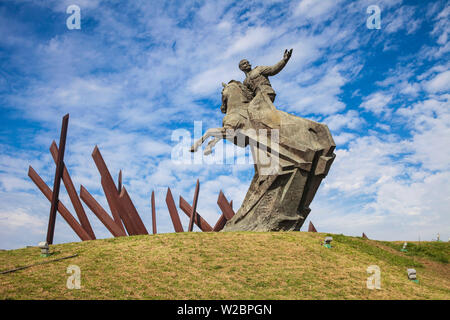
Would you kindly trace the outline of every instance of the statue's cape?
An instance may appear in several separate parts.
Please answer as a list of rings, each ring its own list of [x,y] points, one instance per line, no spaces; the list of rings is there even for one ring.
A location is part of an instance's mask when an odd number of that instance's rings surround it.
[[[274,150],[279,157],[281,166],[297,166],[304,170],[310,170],[314,155],[317,151],[321,151],[321,157],[317,168],[315,174],[327,174],[330,165],[334,158],[335,143],[327,126],[323,124],[300,117],[278,110],[267,95],[258,93],[248,106],[248,115],[251,128],[246,135],[253,140],[266,145],[270,148],[273,139],[274,143],[277,139],[274,135],[274,129],[278,131],[279,150]],[[267,143],[263,140],[267,139],[261,135],[261,129],[267,129],[269,136]]]

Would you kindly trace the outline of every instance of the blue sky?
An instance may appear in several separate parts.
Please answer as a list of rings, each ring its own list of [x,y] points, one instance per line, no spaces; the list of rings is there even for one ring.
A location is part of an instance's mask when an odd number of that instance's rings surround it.
[[[311,205],[312,211],[302,230],[312,221],[319,231],[359,236],[364,231],[370,238],[392,240],[433,240],[438,232],[444,240],[450,238],[450,132],[449,7],[447,1],[310,1],[129,1],[1,1],[0,6],[0,111],[0,248],[6,249],[34,245],[45,238],[50,205],[26,175],[31,164],[51,187],[55,168],[48,149],[53,139],[58,141],[62,115],[70,113],[65,161],[77,188],[82,184],[107,208],[106,201],[100,189],[100,178],[91,156],[94,146],[98,145],[114,177],[122,169],[126,186],[146,225],[151,226],[150,193],[156,191],[158,231],[173,232],[164,199],[168,185],[176,198],[192,199],[196,178],[201,181],[199,212],[213,225],[219,216],[216,200],[220,189],[237,207],[241,204],[253,173],[253,165],[210,164],[178,165],[171,162],[171,152],[178,142],[171,139],[175,129],[185,129],[193,134],[194,121],[202,121],[203,130],[221,125],[221,83],[234,79],[242,81],[245,75],[238,69],[238,61],[247,57],[253,66],[274,64],[281,59],[284,49],[293,48],[293,55],[285,69],[270,80],[277,93],[276,108],[329,125],[337,146],[336,160]],[[81,30],[69,30],[66,26],[67,6],[77,4],[81,10]],[[54,242],[78,241],[76,236],[58,215]],[[368,5],[378,5],[381,10],[381,29],[367,29]],[[88,215],[98,238],[111,236],[86,206]],[[67,194],[62,187],[61,200],[72,210]]]

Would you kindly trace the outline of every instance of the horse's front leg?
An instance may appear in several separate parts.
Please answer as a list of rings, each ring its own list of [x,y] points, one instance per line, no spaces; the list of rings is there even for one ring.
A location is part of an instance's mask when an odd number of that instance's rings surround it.
[[[212,150],[213,148],[217,143],[218,142],[224,138],[223,136],[221,137],[214,137],[214,139],[209,142],[204,151],[204,155],[208,155],[212,153]]]
[[[224,129],[222,128],[211,128],[207,130],[204,135],[193,144],[190,149],[191,152],[196,152],[200,146],[204,143],[205,140],[212,136],[216,137],[217,138],[223,137],[224,131]]]
[[[235,140],[236,135],[234,131],[235,130],[228,131],[231,129],[228,129],[222,128],[222,131],[220,136],[215,136],[215,138],[209,142],[207,146],[204,151],[204,155],[208,155],[212,153],[212,150],[217,143],[222,140],[225,139],[233,141],[234,138]]]

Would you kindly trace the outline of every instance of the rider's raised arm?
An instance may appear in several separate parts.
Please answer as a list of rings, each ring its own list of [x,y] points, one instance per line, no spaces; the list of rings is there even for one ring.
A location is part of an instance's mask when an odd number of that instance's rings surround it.
[[[261,73],[266,76],[272,76],[277,74],[283,69],[287,62],[283,59],[276,64],[272,66],[261,66]]]
[[[285,66],[289,60],[291,56],[292,52],[292,48],[291,50],[285,50],[284,56],[283,59],[276,64],[272,66],[269,66],[261,67],[261,73],[266,76],[272,76],[278,74]]]

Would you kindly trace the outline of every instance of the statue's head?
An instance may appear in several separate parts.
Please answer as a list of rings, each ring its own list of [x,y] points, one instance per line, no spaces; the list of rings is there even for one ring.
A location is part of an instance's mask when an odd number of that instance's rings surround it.
[[[239,62],[239,69],[245,72],[251,70],[251,65],[248,60],[244,59]]]

